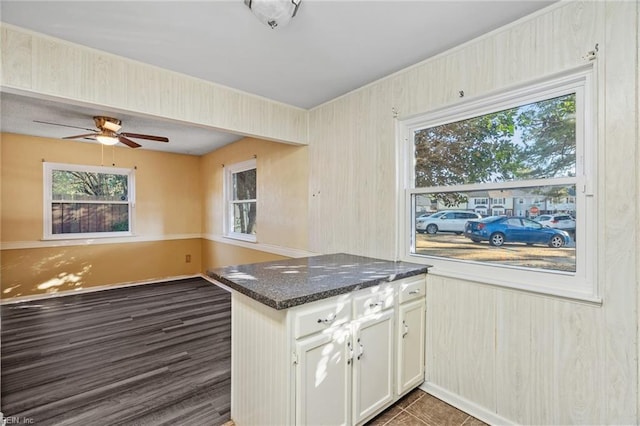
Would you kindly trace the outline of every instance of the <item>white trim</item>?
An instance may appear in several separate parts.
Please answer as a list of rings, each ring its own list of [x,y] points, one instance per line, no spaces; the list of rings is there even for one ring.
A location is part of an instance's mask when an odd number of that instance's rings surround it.
[[[596,168],[598,119],[595,115],[598,92],[596,70],[592,63],[518,85],[410,117],[398,120],[397,143],[398,167],[402,168],[398,177],[397,196],[399,208],[397,257],[401,260],[435,266],[429,273],[460,279],[535,293],[594,303],[602,303],[598,290],[598,278],[595,259],[598,238],[594,182],[597,182]],[[576,273],[510,267],[493,263],[470,262],[412,254],[414,219],[414,213],[411,207],[411,195],[420,193],[464,191],[558,185],[576,185],[576,206],[580,212],[576,225],[582,231],[576,246]],[[572,177],[461,185],[453,185],[448,187],[414,188],[412,141],[415,130],[472,117],[565,94],[576,92],[576,114],[578,118],[576,130],[576,176]]]
[[[429,275],[435,277],[451,278],[479,284],[499,287],[506,290],[522,291],[540,296],[559,297],[574,302],[578,302],[598,306],[602,305],[602,299],[592,294],[590,286],[579,289],[565,289],[561,288],[557,285],[547,285],[543,283],[532,284],[524,283],[520,283],[520,278],[516,284],[513,279],[505,278],[508,274],[511,278],[514,274],[507,271],[514,270],[520,275],[529,273],[544,277],[546,273],[555,275],[563,273],[557,271],[533,270],[523,270],[513,267],[501,266],[508,270],[503,274],[496,274],[492,269],[488,272],[479,272],[473,267],[486,268],[496,267],[493,265],[469,265],[465,264],[464,272],[459,268],[449,268],[437,266],[432,266],[429,270]],[[432,265],[438,261],[425,262]],[[414,263],[423,263],[418,260],[414,260]],[[552,277],[557,280],[559,277]],[[567,284],[568,288],[572,284]]]
[[[78,246],[108,244],[119,244],[175,240],[194,239],[198,239],[202,238],[202,234],[175,234],[152,236],[128,236],[104,238],[90,238],[78,239],[52,240],[26,241],[8,241],[0,243],[0,250],[28,249],[45,248]]]
[[[201,274],[202,278],[216,285],[226,291],[230,293],[233,293],[233,289],[232,289],[224,284],[210,277],[205,274]]]
[[[318,253],[312,252],[300,249],[261,243],[252,243],[244,241],[232,239],[221,235],[209,234],[205,234],[202,238],[207,240],[246,248],[250,249],[279,255],[291,258],[300,258],[320,255]]]
[[[451,405],[480,420],[488,424],[495,425],[517,425],[513,421],[501,416],[486,408],[478,405],[465,398],[453,393],[430,382],[425,381],[419,388],[431,395]]]
[[[234,240],[247,242],[252,243],[257,243],[257,239],[255,235],[253,234],[246,234],[234,232],[230,232],[224,236],[230,240]]]
[[[255,234],[238,233],[233,231],[234,213],[234,204],[247,203],[255,203],[257,208],[257,189],[258,184],[257,179],[257,161],[255,157],[251,159],[225,166],[223,177],[223,227],[222,232],[229,238],[251,242],[256,242],[257,238]],[[233,175],[245,171],[256,169],[256,199],[238,200],[233,199]]]
[[[169,234],[171,235],[151,236],[140,236],[109,238],[91,239],[48,240],[34,241],[12,241],[0,243],[0,250],[11,250],[64,247],[94,245],[107,244],[122,244],[161,241],[195,239],[203,239],[246,248],[250,249],[279,255],[291,258],[298,258],[316,256],[320,254],[306,250],[262,243],[254,243],[232,239],[221,235],[207,234]]]
[[[122,168],[77,164],[73,164],[50,162],[43,162],[43,240],[93,239],[98,238],[123,237],[134,235],[136,202],[135,191],[135,168]],[[128,231],[71,233],[55,234],[52,231],[52,204],[55,202],[72,202],[94,204],[124,204],[128,206],[128,223],[129,227]],[[53,180],[52,175],[54,170],[87,172],[90,173],[113,174],[127,176],[127,202],[117,201],[67,200],[53,200],[52,191]]]
[[[186,275],[156,279],[132,282],[118,283],[107,285],[96,286],[73,290],[65,290],[52,293],[47,293],[13,297],[5,299],[0,299],[0,305],[4,305],[29,301],[34,301],[79,294],[89,293],[101,291],[150,284],[154,284],[178,280],[194,278],[200,277],[204,278],[203,274],[196,274],[192,275]],[[208,279],[207,281],[212,281]]]

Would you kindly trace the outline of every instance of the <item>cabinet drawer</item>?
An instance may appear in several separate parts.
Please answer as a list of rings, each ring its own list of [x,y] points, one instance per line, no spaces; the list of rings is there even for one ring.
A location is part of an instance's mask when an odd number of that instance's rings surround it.
[[[353,300],[354,306],[354,318],[358,319],[364,316],[379,312],[385,309],[393,307],[394,301],[394,286],[390,282],[376,286],[362,290],[361,290],[354,294]]]
[[[424,275],[419,275],[419,276],[408,278],[404,280],[399,283],[399,303],[404,303],[416,299],[425,297],[426,281]]]
[[[294,322],[294,331],[296,339],[325,330],[333,326],[346,323],[351,320],[351,307],[348,301],[334,301],[330,303],[323,303],[317,306],[302,310],[295,315]]]

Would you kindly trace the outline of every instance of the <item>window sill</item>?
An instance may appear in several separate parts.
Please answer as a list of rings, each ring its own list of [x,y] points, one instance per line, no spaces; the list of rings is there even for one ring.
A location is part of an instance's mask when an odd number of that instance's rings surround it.
[[[110,232],[108,233],[96,233],[74,234],[65,234],[45,235],[41,241],[53,241],[76,240],[92,240],[97,239],[120,238],[128,238],[137,236],[131,232]]]
[[[257,243],[257,240],[256,235],[245,234],[237,233],[230,233],[225,235],[224,234],[224,238],[235,240],[244,241],[244,242]]]
[[[581,278],[570,274],[560,274],[552,272],[511,269],[507,269],[497,266],[470,264],[463,262],[450,262],[434,258],[425,258],[421,256],[410,256],[404,261],[433,265],[429,272],[429,276],[448,278],[486,285],[508,290],[523,292],[538,296],[562,299],[598,306],[602,305],[602,299],[593,294],[592,286],[587,285],[579,287],[573,284]]]

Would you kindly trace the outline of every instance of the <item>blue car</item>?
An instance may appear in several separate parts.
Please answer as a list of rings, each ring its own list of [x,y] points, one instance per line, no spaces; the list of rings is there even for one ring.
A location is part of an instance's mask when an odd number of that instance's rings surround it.
[[[536,244],[543,244],[553,248],[558,248],[562,247],[570,242],[570,237],[568,233],[564,231],[547,227],[539,223],[529,219],[517,217],[497,216],[493,216],[478,220],[470,220],[466,222],[465,227],[464,236],[475,242],[487,241],[493,246],[501,246],[505,243],[512,242],[525,243],[529,245]]]

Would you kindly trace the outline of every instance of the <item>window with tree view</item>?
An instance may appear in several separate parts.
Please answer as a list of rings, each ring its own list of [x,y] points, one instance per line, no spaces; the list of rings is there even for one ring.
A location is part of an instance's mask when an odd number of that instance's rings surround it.
[[[44,167],[45,187],[45,238],[67,238],[77,236],[85,237],[131,235],[132,230],[133,180],[133,170],[127,169],[45,163]]]
[[[584,77],[565,84],[477,103],[466,108],[444,111],[418,119],[407,125],[405,133],[413,164],[408,175],[407,205],[411,217],[409,255],[550,272],[576,273],[580,243],[583,238],[587,174],[584,158]]]
[[[257,176],[256,159],[227,166],[225,169],[227,213],[226,222],[226,235],[230,237],[251,241],[255,241],[256,229],[257,201]]]

